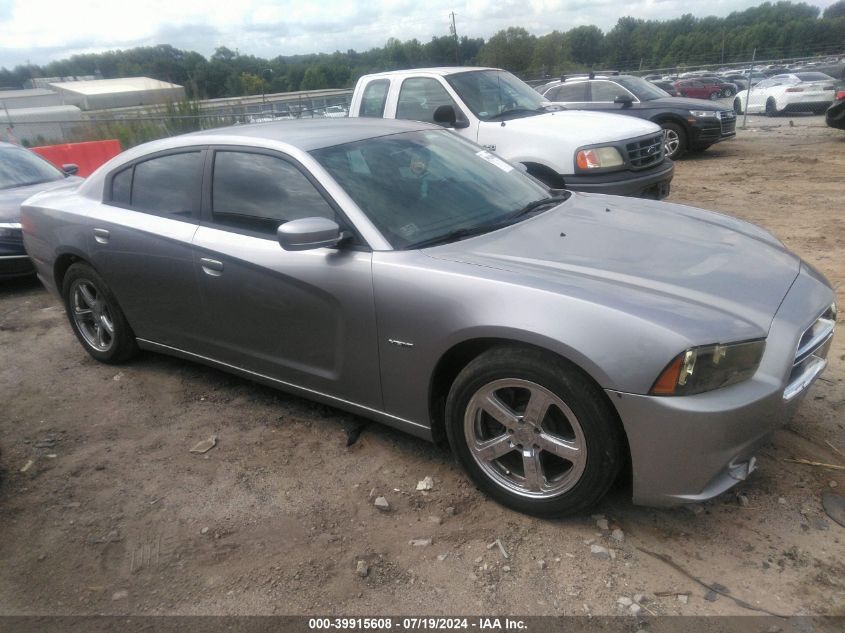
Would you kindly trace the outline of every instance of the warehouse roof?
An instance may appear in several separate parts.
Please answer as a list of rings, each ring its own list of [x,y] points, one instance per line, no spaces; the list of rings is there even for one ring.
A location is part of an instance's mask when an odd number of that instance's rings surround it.
[[[149,91],[182,88],[179,85],[146,77],[128,77],[122,78],[50,83],[50,87],[87,96],[120,93]]]

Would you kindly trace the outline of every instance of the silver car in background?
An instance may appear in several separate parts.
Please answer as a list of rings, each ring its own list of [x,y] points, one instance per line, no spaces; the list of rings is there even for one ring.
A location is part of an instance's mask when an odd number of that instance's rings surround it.
[[[528,514],[554,516],[583,511],[604,495],[624,467],[630,465],[635,503],[667,505],[712,498],[746,477],[755,468],[755,452],[768,433],[787,420],[824,366],[835,323],[834,294],[826,279],[764,230],[729,217],[680,205],[548,189],[495,155],[439,127],[406,121],[322,119],[235,127],[185,135],[133,148],[103,166],[76,191],[41,194],[23,207],[24,241],[43,283],[63,300],[72,328],[89,355],[108,364],[125,361],[140,348],[191,359],[379,421],[427,439],[445,439],[476,485],[503,504]]]

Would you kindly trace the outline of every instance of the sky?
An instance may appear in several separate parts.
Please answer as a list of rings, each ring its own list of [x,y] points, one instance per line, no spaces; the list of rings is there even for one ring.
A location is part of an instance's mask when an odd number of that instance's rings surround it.
[[[721,16],[759,4],[762,0],[535,0],[327,0],[320,2],[301,0],[145,0],[136,3],[125,0],[0,0],[0,67],[10,68],[27,62],[40,65],[75,54],[162,44],[199,52],[208,57],[220,46],[266,58],[286,55],[366,49],[383,46],[388,38],[430,40],[432,36],[449,35],[450,13],[454,12],[458,35],[487,38],[507,26],[521,26],[536,35],[593,23],[606,32],[624,15],[645,19],[670,19],[689,12],[698,17]],[[822,10],[836,0],[806,0]]]

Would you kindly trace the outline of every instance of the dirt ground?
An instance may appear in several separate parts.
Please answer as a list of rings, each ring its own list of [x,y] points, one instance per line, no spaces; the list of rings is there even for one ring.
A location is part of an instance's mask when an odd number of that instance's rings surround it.
[[[194,364],[148,353],[119,369],[94,362],[74,338],[59,304],[35,283],[7,283],[0,287],[0,614],[609,614],[630,613],[618,600],[641,594],[642,614],[754,614],[747,605],[782,614],[845,615],[845,529],[826,517],[819,497],[832,486],[845,493],[845,472],[783,461],[791,457],[845,465],[829,443],[845,453],[845,333],[835,339],[827,372],[811,389],[794,420],[759,455],[759,470],[732,491],[704,505],[666,510],[633,507],[623,486],[593,510],[625,533],[620,543],[591,516],[558,521],[538,520],[505,510],[478,493],[444,450],[374,423],[365,425],[357,442],[347,448],[347,437],[358,429],[361,419]],[[845,133],[826,128],[819,116],[790,120],[753,117],[735,139],[678,162],[671,200],[721,211],[763,225],[829,277],[844,306],[845,256]],[[214,434],[220,443],[204,455],[190,454],[190,447]],[[591,543],[611,548],[615,558],[605,561],[591,555]],[[389,500],[391,512],[380,512],[372,503],[381,494]],[[416,492],[417,481],[433,477],[433,490]],[[692,577],[726,590],[712,594]],[[366,561],[367,577],[356,574],[357,561]],[[429,546],[411,546],[411,539],[433,539]]]

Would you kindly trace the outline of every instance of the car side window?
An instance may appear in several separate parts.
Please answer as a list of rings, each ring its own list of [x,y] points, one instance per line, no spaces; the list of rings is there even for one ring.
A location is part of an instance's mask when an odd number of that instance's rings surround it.
[[[585,102],[588,100],[586,94],[586,89],[589,83],[585,81],[573,83],[565,83],[552,88],[544,95],[549,101],[556,102]]]
[[[118,173],[112,178],[111,187],[111,201],[118,204],[128,206],[130,205],[131,188],[133,171],[133,167],[130,167]]]
[[[460,111],[454,101],[439,81],[431,78],[408,78],[402,83],[398,100],[396,118],[434,123],[434,113],[437,108],[443,105],[452,105],[456,114]]]
[[[592,102],[613,102],[619,96],[633,97],[628,91],[614,82],[608,81],[593,81],[591,84]]]
[[[390,80],[386,79],[370,81],[364,89],[359,115],[363,117],[383,118]]]
[[[202,151],[192,151],[166,154],[142,161],[122,170],[112,177],[108,200],[111,203],[152,214],[179,219],[189,219],[195,217],[198,207],[202,170]]]
[[[311,182],[297,167],[281,158],[264,154],[239,151],[217,150],[214,157],[211,201],[212,219],[216,223],[273,235],[280,224],[296,219],[316,216],[337,220],[335,211]]]

